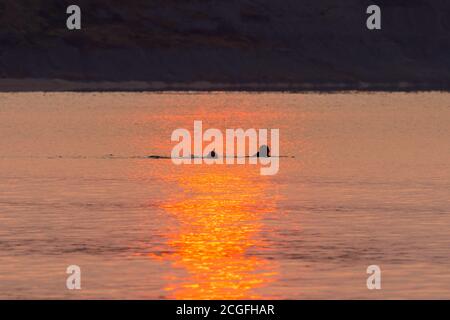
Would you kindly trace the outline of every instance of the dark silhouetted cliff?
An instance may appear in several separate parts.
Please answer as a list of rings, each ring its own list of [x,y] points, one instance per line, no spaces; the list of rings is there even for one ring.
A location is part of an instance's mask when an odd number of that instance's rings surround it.
[[[193,0],[189,1],[175,0],[154,1],[148,0],[125,1],[113,0],[82,1],[48,0],[0,0],[0,90],[119,89],[248,89],[252,90],[357,89],[450,89],[450,0],[379,0],[375,1],[353,0],[340,1],[336,0]],[[66,29],[66,6],[75,3],[82,7],[82,31],[70,31]],[[371,4],[378,4],[382,9],[382,30],[370,31],[366,29],[366,7]]]

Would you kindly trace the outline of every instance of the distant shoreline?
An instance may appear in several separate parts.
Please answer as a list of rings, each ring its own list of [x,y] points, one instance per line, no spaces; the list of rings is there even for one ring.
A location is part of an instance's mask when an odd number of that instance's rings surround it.
[[[120,91],[125,92],[178,92],[182,91],[205,92],[219,91],[250,92],[321,92],[325,93],[354,91],[369,92],[406,92],[437,91],[450,92],[450,84],[434,84],[424,83],[420,84],[403,82],[399,83],[379,83],[375,84],[363,83],[245,83],[241,84],[229,83],[214,83],[205,81],[201,81],[186,83],[173,83],[154,81],[90,81],[86,82],[55,79],[0,79],[0,92],[116,92]]]

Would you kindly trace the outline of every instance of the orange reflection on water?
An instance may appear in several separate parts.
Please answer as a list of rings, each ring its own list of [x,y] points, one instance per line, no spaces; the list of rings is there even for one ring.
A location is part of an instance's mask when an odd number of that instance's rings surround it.
[[[265,249],[260,233],[262,225],[261,218],[266,214],[274,212],[275,196],[270,193],[270,178],[259,176],[259,168],[239,165],[231,166],[215,165],[203,166],[186,166],[183,174],[176,180],[183,191],[181,199],[165,203],[162,207],[175,218],[180,227],[169,236],[168,245],[174,253],[162,258],[171,260],[174,269],[186,271],[181,275],[171,276],[165,289],[169,298],[178,299],[247,299],[268,298],[259,296],[254,290],[269,282],[276,274],[273,263],[248,253],[253,247],[260,253]]]

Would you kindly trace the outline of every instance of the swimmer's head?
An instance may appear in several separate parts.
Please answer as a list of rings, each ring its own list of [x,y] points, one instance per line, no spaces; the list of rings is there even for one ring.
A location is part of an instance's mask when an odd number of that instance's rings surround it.
[[[267,145],[263,145],[259,147],[258,156],[260,157],[270,157],[270,149]]]

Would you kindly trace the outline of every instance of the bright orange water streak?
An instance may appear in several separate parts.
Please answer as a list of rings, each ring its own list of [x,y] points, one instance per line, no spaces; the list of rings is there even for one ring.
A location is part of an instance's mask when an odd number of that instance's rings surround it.
[[[211,166],[194,166],[179,177],[178,182],[183,191],[183,199],[163,204],[162,208],[175,217],[180,225],[179,229],[169,236],[168,244],[175,253],[164,257],[171,260],[174,267],[185,271],[186,275],[171,276],[166,289],[169,298],[180,299],[252,299],[263,298],[256,293],[255,289],[263,286],[276,275],[274,265],[263,259],[249,254],[250,250],[255,247],[263,251],[264,244],[261,238],[262,217],[274,211],[275,197],[270,194],[270,180],[259,175],[259,168],[239,165],[231,166],[213,165]]]

